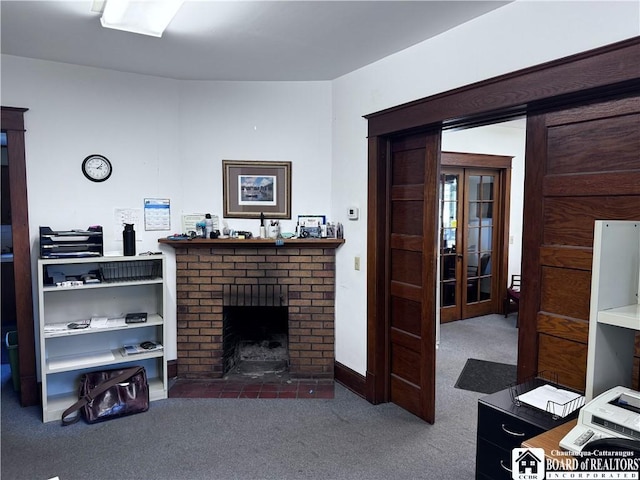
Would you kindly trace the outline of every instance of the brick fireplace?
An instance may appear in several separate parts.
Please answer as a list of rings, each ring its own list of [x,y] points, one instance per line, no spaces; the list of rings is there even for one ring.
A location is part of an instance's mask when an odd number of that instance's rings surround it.
[[[176,253],[177,309],[177,370],[179,378],[196,379],[209,379],[220,378],[224,375],[223,342],[223,319],[229,291],[237,288],[261,291],[277,285],[287,296],[282,298],[288,309],[289,375],[300,378],[333,378],[334,356],[335,249],[345,240],[288,240],[281,246],[276,246],[273,240],[171,240],[161,239],[159,242],[174,246]]]

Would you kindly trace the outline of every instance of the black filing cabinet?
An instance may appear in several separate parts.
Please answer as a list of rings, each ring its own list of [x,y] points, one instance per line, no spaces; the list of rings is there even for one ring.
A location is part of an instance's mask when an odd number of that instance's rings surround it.
[[[519,406],[515,404],[512,398],[512,392],[509,388],[479,399],[478,406],[477,442],[476,463],[476,480],[511,480],[511,453],[513,448],[518,448],[523,441],[546,431],[577,417],[577,411],[567,417],[554,420],[551,414],[523,405]],[[518,392],[523,393],[544,383],[532,382],[531,387],[525,389],[519,388]]]

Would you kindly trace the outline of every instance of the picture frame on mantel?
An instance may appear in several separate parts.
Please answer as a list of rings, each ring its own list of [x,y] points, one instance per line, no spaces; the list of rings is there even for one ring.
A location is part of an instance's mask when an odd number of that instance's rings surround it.
[[[223,172],[223,217],[228,218],[260,218],[262,213],[266,219],[291,219],[291,161],[252,161],[222,160]]]

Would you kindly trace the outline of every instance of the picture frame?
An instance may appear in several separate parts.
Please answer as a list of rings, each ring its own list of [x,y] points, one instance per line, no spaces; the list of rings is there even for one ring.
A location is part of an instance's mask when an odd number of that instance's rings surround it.
[[[228,218],[260,218],[262,213],[266,219],[291,219],[291,161],[253,161],[223,160],[223,217]]]
[[[321,225],[326,225],[326,215],[298,215],[298,225],[304,227],[317,227]]]

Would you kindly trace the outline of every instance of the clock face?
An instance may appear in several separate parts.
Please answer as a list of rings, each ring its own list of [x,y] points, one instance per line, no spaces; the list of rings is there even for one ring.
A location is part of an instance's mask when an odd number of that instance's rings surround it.
[[[83,174],[90,180],[96,182],[102,182],[108,179],[112,172],[112,166],[109,160],[105,157],[101,155],[90,155],[83,160],[82,167]]]

